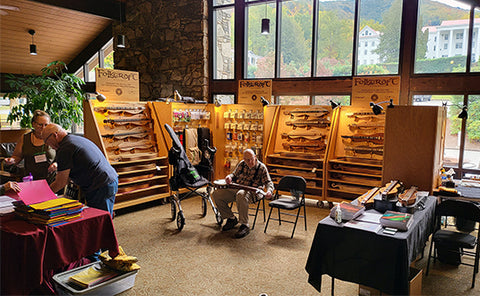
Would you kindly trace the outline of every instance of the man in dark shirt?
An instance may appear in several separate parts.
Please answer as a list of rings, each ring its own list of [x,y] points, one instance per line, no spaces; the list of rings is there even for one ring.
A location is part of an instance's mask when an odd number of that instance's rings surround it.
[[[214,199],[222,218],[227,218],[227,221],[221,230],[227,231],[233,228],[240,221],[241,225],[234,237],[241,238],[249,234],[248,213],[249,207],[249,203],[255,202],[257,198],[254,193],[250,191],[227,188],[228,189],[217,189],[213,192],[212,197]],[[270,199],[274,190],[274,186],[266,166],[257,159],[252,149],[246,149],[243,154],[243,160],[238,164],[233,172],[225,177],[225,181],[228,185],[235,181],[238,184],[258,188],[263,186],[266,193],[265,198]],[[239,217],[238,221],[233,213],[229,205],[232,201],[236,201]]]
[[[45,143],[56,150],[56,159],[58,166],[56,178],[54,182],[50,184],[52,191],[57,192],[66,186],[70,177],[76,185],[78,185],[85,194],[85,199],[88,206],[108,211],[113,218],[113,207],[118,187],[118,175],[114,169],[107,160],[99,148],[92,142],[84,137],[68,134],[63,128],[56,124],[49,124],[43,130],[42,137]]]

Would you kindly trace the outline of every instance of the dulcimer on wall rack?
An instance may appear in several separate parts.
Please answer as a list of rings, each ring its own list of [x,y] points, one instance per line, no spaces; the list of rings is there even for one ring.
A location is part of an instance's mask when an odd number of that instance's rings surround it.
[[[288,110],[284,111],[285,116],[286,115],[290,115],[292,119],[296,117],[302,117],[306,118],[311,117],[315,117],[317,118],[322,117],[328,114],[329,112],[328,110],[321,108],[322,109],[316,108],[314,109],[300,109]]]
[[[353,135],[341,135],[342,139],[348,139],[354,142],[368,142],[380,144],[383,144],[384,140],[384,133],[377,133],[373,134],[369,134],[371,135],[365,134],[366,135],[361,134]]]

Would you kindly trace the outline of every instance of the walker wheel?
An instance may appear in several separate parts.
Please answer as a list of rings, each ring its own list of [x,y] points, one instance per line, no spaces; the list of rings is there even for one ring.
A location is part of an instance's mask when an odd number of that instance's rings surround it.
[[[204,217],[207,215],[207,202],[206,198],[202,198],[202,211],[201,216]]]
[[[171,207],[171,221],[174,221],[176,217],[176,205],[173,199],[170,201]]]
[[[184,211],[179,211],[177,218],[177,227],[180,232],[183,228],[185,224],[185,218],[183,212]]]

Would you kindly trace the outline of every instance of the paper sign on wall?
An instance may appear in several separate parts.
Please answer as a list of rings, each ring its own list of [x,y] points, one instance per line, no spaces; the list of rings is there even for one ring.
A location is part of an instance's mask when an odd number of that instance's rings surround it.
[[[138,72],[110,69],[96,68],[96,91],[106,96],[108,101],[139,101],[139,74]]]
[[[352,94],[351,105],[357,107],[362,107],[364,108],[369,107],[370,102],[379,103],[393,99],[393,104],[398,104],[400,92],[400,76],[380,76],[378,77],[353,77]]]
[[[240,80],[238,90],[238,104],[261,104],[261,97],[264,97],[267,101],[271,102],[272,90],[272,80]]]

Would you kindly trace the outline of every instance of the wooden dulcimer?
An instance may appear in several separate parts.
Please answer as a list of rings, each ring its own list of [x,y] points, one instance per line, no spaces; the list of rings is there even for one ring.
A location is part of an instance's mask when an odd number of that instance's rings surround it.
[[[223,179],[219,179],[221,180],[214,180],[213,184],[215,188],[224,189],[228,188],[237,189],[241,189],[252,192],[253,193],[258,196],[265,196],[266,192],[258,188],[250,186],[234,183],[227,184],[225,180]]]
[[[390,200],[395,198],[396,199],[399,193],[400,194],[403,190],[403,185],[400,181],[396,180],[393,180],[388,183],[383,187],[379,189],[379,193],[381,194],[382,200]]]
[[[374,187],[365,193],[361,195],[358,199],[359,205],[360,205],[364,206],[366,210],[373,208],[374,202],[374,196],[378,195],[379,187]]]
[[[399,194],[398,197],[398,201],[399,201],[401,205],[405,207],[416,203],[418,187],[412,186],[412,187],[403,193]]]
[[[366,135],[361,134],[353,135],[342,135],[340,136],[344,139],[349,139],[350,141],[357,142],[368,142],[378,144],[383,144],[384,140],[384,133],[376,133],[374,134],[369,134],[371,135],[365,134]]]
[[[296,117],[303,117],[306,119],[310,118],[308,117],[320,118],[328,114],[329,112],[328,110],[321,108],[316,108],[314,109],[302,109],[288,110],[284,111],[285,116],[286,115],[290,115],[292,119]]]

